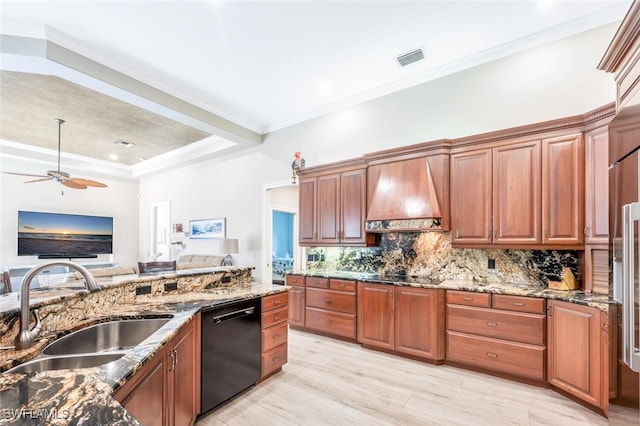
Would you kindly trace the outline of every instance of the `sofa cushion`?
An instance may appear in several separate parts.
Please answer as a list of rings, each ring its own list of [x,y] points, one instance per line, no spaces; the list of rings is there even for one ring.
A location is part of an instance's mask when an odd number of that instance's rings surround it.
[[[184,269],[197,268],[221,266],[225,256],[215,255],[188,254],[179,256],[177,263],[177,269]]]

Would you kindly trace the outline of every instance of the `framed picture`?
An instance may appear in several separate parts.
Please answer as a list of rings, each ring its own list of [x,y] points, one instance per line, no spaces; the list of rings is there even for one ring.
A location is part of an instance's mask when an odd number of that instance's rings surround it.
[[[226,218],[215,218],[213,219],[207,219],[191,220],[190,223],[189,235],[191,239],[222,239],[226,238]]]

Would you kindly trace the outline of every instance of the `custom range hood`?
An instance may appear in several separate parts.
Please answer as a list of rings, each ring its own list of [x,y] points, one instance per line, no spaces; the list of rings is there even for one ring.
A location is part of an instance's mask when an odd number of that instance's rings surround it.
[[[377,232],[449,230],[449,205],[448,192],[449,156],[441,154],[420,157],[369,165],[368,172],[368,197],[369,203],[365,225],[366,232]]]

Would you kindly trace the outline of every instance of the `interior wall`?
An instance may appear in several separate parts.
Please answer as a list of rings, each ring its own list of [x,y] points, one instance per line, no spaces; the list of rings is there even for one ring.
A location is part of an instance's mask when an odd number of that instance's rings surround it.
[[[262,276],[261,255],[261,189],[263,184],[290,180],[294,151],[301,151],[307,167],[360,156],[365,153],[442,138],[454,138],[584,113],[613,101],[615,97],[613,77],[595,69],[616,30],[618,24],[611,24],[562,40],[348,108],[268,134],[261,146],[233,155],[187,167],[159,176],[143,179],[140,188],[140,252],[144,253],[149,230],[146,219],[150,203],[171,200],[173,223],[192,218],[227,217],[227,235],[239,239],[240,249],[236,264],[256,267],[253,278],[260,280]],[[190,240],[184,253],[208,252],[207,242]]]
[[[126,182],[101,178],[96,179],[107,184],[108,188],[89,188],[85,190],[71,189],[53,181],[24,184],[28,177],[0,174],[0,268],[44,263],[35,256],[17,256],[17,211],[21,210],[106,216],[112,216],[114,220],[113,255],[98,255],[98,259],[72,259],[78,263],[115,262],[121,265],[136,265],[138,258],[138,182]],[[58,165],[30,161],[26,159],[10,158],[0,155],[0,171],[17,171],[23,173],[42,174],[48,170],[55,169]],[[72,175],[93,178],[85,171],[80,174],[68,170]]]

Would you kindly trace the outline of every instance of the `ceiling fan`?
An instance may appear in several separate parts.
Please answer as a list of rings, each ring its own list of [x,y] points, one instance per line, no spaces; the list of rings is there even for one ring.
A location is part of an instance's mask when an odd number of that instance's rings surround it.
[[[55,120],[58,124],[58,165],[57,170],[51,170],[47,171],[46,175],[38,175],[13,172],[3,172],[3,173],[15,175],[35,177],[40,179],[29,180],[24,183],[42,182],[43,181],[55,180],[65,186],[76,189],[86,189],[89,187],[97,187],[102,188],[107,187],[107,185],[93,180],[78,178],[72,178],[69,173],[64,172],[60,170],[61,137],[60,139],[61,131],[61,125],[66,121],[61,119],[57,118]]]

